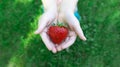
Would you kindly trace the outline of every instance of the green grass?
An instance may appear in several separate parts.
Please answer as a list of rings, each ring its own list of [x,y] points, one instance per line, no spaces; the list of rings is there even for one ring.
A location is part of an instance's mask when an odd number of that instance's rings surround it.
[[[57,53],[58,54],[54,54],[47,50],[47,49],[43,43],[39,35],[34,35],[34,32],[36,28],[37,30],[37,25],[38,19],[42,12],[40,7],[41,5],[41,0],[11,0],[13,1],[7,0],[1,0],[0,3],[0,67],[120,67],[120,63],[119,65],[120,59],[120,18],[120,1],[118,0],[90,0],[92,1],[86,0],[80,0],[78,4],[79,13],[80,13],[82,18],[81,23],[81,25],[84,31],[88,41],[85,42],[81,41],[78,37],[77,39],[73,46],[69,47],[69,52],[65,50]]]

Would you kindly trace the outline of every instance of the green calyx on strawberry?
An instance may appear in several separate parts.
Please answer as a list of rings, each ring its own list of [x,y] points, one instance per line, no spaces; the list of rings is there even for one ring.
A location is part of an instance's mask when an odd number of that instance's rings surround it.
[[[65,26],[63,23],[57,23],[59,24],[50,26],[47,32],[47,33],[49,36],[51,40],[54,44],[58,44],[59,45],[61,43],[67,38],[68,34],[68,28],[66,27]]]

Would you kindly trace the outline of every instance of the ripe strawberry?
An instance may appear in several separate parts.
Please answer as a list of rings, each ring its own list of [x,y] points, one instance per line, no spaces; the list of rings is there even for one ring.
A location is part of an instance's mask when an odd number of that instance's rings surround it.
[[[61,43],[65,40],[68,34],[68,29],[64,26],[51,26],[48,30],[47,32],[52,42],[59,45]]]

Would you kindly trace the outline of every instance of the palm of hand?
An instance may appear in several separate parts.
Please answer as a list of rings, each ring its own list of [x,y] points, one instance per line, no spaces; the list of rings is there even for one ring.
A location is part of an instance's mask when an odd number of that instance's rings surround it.
[[[67,37],[64,42],[63,42],[58,45],[53,43],[47,33],[48,30],[51,25],[47,26],[46,27],[41,34],[40,34],[43,41],[48,49],[52,51],[53,53],[57,53],[55,52],[60,51],[66,48],[67,48],[73,44],[76,39],[76,35],[74,31],[69,30],[69,33]],[[55,23],[57,22],[52,22]]]

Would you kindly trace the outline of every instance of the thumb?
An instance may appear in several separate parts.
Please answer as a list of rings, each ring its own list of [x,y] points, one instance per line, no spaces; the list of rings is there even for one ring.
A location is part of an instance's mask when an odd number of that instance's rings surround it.
[[[66,15],[66,20],[70,27],[74,28],[73,29],[81,39],[85,41],[86,39],[86,37],[85,37],[81,27],[77,18],[75,17],[73,13],[69,13],[67,14]],[[69,19],[70,18],[72,19]]]
[[[46,17],[42,17],[39,21],[38,28],[35,32],[35,34],[37,34],[41,33],[46,26],[48,21],[48,19]]]
[[[38,28],[35,32],[35,34],[38,34],[42,32],[45,27],[46,27],[48,23],[52,18],[51,19],[51,14],[48,12],[47,12],[43,14],[41,18],[40,18],[38,22],[39,24],[38,23]]]

